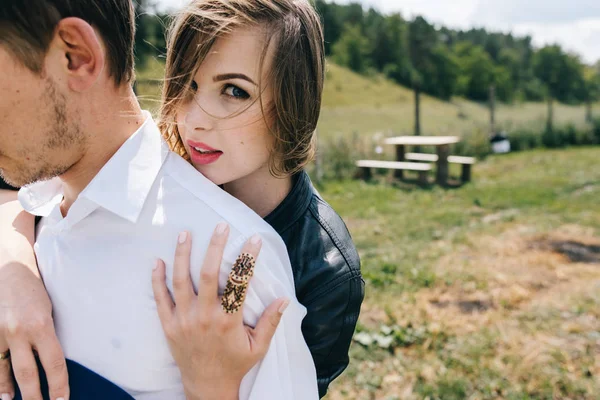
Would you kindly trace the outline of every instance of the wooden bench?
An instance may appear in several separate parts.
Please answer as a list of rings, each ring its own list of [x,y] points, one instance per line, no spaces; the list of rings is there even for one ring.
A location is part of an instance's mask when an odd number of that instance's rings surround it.
[[[462,171],[461,180],[464,182],[469,182],[471,179],[471,167],[476,161],[475,157],[452,156],[448,156],[448,163],[459,164],[462,166]],[[405,153],[405,159],[412,161],[433,162],[437,162],[438,158],[437,154],[411,153]]]
[[[382,169],[403,170],[416,171],[419,175],[419,183],[423,184],[427,184],[428,182],[427,178],[428,172],[432,170],[432,166],[428,164],[409,162],[387,161],[371,160],[360,160],[355,163],[362,171],[362,176],[366,181],[372,177],[371,168]]]

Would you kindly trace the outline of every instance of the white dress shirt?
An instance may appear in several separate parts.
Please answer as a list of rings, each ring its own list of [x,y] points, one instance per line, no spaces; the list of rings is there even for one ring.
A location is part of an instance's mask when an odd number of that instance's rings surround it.
[[[171,354],[158,316],[151,283],[152,270],[158,257],[167,262],[167,285],[172,292],[172,266],[178,233],[188,230],[193,238],[191,273],[196,289],[200,270],[211,235],[218,222],[227,221],[231,229],[229,244],[226,248],[220,274],[220,290],[222,294],[230,270],[247,239],[256,233],[261,235],[263,243],[243,310],[244,322],[253,327],[267,306],[282,296],[292,300],[274,337],[266,357],[243,379],[239,399],[268,400],[309,400],[318,398],[315,366],[301,332],[301,323],[307,311],[296,299],[292,271],[285,244],[276,232],[261,218],[242,203],[212,183],[178,155],[170,152],[151,116],[146,112],[146,122],[116,153],[78,197],[64,219],[61,213],[62,187],[59,179],[37,183],[20,190],[19,198],[26,211],[44,217],[38,227],[35,247],[39,268],[53,305],[57,334],[66,356],[112,381],[140,400],[174,400],[185,399],[180,372]]]

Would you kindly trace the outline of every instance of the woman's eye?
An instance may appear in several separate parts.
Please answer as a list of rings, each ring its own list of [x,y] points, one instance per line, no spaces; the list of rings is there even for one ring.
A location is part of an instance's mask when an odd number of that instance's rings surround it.
[[[237,99],[248,99],[250,96],[247,92],[240,88],[234,85],[230,84],[226,86],[224,90],[224,94],[232,98]]]

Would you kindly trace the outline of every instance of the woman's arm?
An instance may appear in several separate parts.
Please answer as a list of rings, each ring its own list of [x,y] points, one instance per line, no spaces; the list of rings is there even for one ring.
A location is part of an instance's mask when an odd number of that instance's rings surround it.
[[[41,394],[36,363],[32,348],[36,348],[48,377],[51,398],[68,398],[69,393],[66,363],[54,329],[51,303],[39,274],[33,249],[35,225],[34,217],[23,210],[16,199],[16,192],[0,190],[0,266],[0,305],[0,352],[10,349],[11,353],[10,362],[6,360],[0,361],[0,395],[14,393],[10,367],[12,362],[14,373],[24,398],[41,398]]]
[[[309,303],[303,303],[307,308],[307,315],[302,324],[302,330],[316,365],[319,391],[319,396],[324,397],[331,382],[337,378],[349,365],[349,350],[358,319],[362,302],[364,297],[364,283],[360,275],[348,275],[343,281],[328,285],[328,291],[310,299]],[[319,285],[314,286],[319,290]]]

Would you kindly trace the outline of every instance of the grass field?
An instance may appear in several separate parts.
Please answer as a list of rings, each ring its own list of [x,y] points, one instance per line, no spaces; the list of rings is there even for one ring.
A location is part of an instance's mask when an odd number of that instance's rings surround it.
[[[324,106],[319,130],[325,135],[340,133],[347,134],[355,131],[360,133],[391,132],[405,134],[412,134],[414,125],[414,96],[412,91],[379,77],[366,78],[333,64],[329,64],[324,99]],[[489,130],[489,112],[487,106],[462,99],[455,99],[451,102],[444,102],[425,95],[422,101],[422,134],[435,134],[462,135],[475,129]],[[544,125],[547,108],[543,103],[525,103],[513,105],[499,105],[497,111],[497,123],[508,129],[515,126]],[[585,123],[585,108],[580,106],[576,107],[556,104],[555,115],[557,124],[571,122],[577,125]]]
[[[407,184],[373,183],[351,181],[325,184],[320,191],[346,221],[359,249],[367,288],[366,298],[352,351],[350,368],[333,386],[329,399],[591,399],[600,399],[600,212],[597,205],[600,192],[599,148],[580,148],[558,151],[540,150],[499,157],[491,157],[476,166],[474,183],[452,190],[415,188]]]

